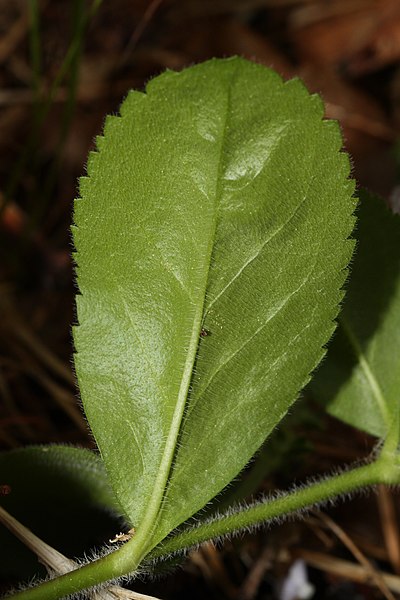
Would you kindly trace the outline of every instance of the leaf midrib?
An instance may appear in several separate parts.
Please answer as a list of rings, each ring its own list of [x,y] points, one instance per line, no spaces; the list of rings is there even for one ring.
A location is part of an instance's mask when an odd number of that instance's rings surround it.
[[[391,416],[388,410],[386,401],[380,385],[358,340],[356,335],[353,332],[351,327],[344,316],[342,314],[339,319],[343,331],[348,339],[352,349],[369,384],[384,423],[387,429],[390,427]]]
[[[221,191],[224,149],[231,104],[231,90],[237,69],[237,65],[231,74],[227,90],[224,120],[221,130],[221,140],[219,154],[215,192],[213,225],[207,250],[207,265],[202,290],[202,294],[197,296],[203,300],[197,304],[197,309],[194,314],[192,333],[187,353],[185,365],[182,376],[178,397],[168,435],[161,458],[157,477],[154,484],[153,491],[145,516],[140,526],[142,534],[148,534],[148,551],[159,541],[156,537],[155,533],[162,511],[164,496],[176,450],[176,446],[183,418],[193,374],[204,311],[208,281],[217,228],[217,215]]]
[[[304,279],[299,286],[288,295],[282,303],[281,307],[268,319],[268,321],[258,328],[254,335],[241,346],[240,351],[250,342],[252,338],[256,335],[276,317],[284,306],[290,301],[290,299],[298,293],[310,279],[315,270],[319,254],[319,248],[321,247],[322,241],[325,237],[325,228],[319,240],[318,249],[315,253],[315,259],[309,271]],[[286,351],[278,357],[271,366],[269,370],[270,371],[286,356],[287,352]],[[306,324],[305,328],[301,330],[289,344],[289,346],[293,343],[296,338],[302,334],[303,330],[310,326],[310,322]],[[205,388],[196,399],[196,403],[204,393],[207,390]],[[183,466],[185,467],[181,467],[180,472],[182,472],[187,469],[188,465]],[[191,412],[195,406],[192,403]],[[211,382],[209,381],[206,388],[208,388]],[[305,197],[307,196],[308,190],[306,191]]]
[[[250,265],[256,260],[271,241],[289,225],[308,199],[310,189],[314,177],[310,177],[307,186],[302,198],[290,215],[287,220],[280,224],[263,242],[257,249],[255,253],[251,256],[231,279],[223,289],[209,304],[205,312],[205,318],[209,313],[213,305],[222,297],[225,292],[240,276],[246,269]],[[275,312],[271,314],[263,325],[256,330],[228,360],[223,363],[212,373],[211,377],[198,392],[195,400],[190,407],[190,412],[193,412],[194,407],[207,390],[215,377],[222,368],[239,352],[261,331],[273,320],[294,294],[298,292],[308,280],[317,262],[315,261],[306,277],[296,290],[292,290],[280,304]],[[316,147],[314,147],[313,160],[313,168],[317,156],[316,151]],[[314,256],[318,256],[317,250]],[[314,172],[314,168],[310,171]],[[321,237],[319,245],[321,245]]]

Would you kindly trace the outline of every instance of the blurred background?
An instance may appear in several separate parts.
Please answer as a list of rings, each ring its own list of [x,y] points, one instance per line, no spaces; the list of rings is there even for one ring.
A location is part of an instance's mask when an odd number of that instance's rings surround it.
[[[274,68],[285,78],[302,77],[310,91],[322,93],[327,117],[339,120],[358,184],[381,194],[394,209],[400,211],[400,0],[0,0],[0,449],[7,450],[32,444],[63,443],[94,447],[79,406],[72,368],[71,325],[74,321],[74,288],[69,229],[78,177],[84,173],[86,157],[108,113],[115,113],[130,88],[143,89],[147,81],[167,68],[176,70],[211,57],[240,55]],[[383,489],[303,518],[238,538],[218,547],[210,544],[191,554],[182,567],[166,578],[142,588],[146,593],[167,598],[248,600],[309,598],[355,600],[400,597],[400,551],[397,498],[391,490]],[[265,466],[247,474],[253,493],[273,491],[368,454],[375,441],[333,420],[305,398],[262,454]]]

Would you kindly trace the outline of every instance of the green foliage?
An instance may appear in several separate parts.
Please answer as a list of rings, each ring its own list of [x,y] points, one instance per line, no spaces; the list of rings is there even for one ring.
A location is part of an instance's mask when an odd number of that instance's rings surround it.
[[[105,542],[117,526],[117,520],[111,518],[111,514],[117,515],[119,511],[115,498],[107,482],[103,463],[94,452],[77,448],[58,446],[26,448],[0,453],[0,485],[5,486],[9,493],[1,496],[1,505],[15,517],[52,545],[69,556],[79,556],[90,548]],[[1,552],[0,573],[5,576],[15,578],[32,577],[38,570],[37,559],[13,536],[4,527],[0,527],[0,548],[7,548],[7,552]]]
[[[123,103],[120,116],[108,117],[80,187],[81,198],[76,200],[74,234],[79,292],[77,299],[78,325],[74,331],[76,369],[84,408],[102,457],[73,448],[36,448],[0,456],[1,483],[10,485],[13,493],[0,499],[5,508],[68,555],[70,547],[55,542],[33,515],[35,509],[52,524],[62,521],[65,525],[100,508],[111,514],[123,514],[129,527],[135,528],[128,540],[98,560],[15,596],[19,600],[56,600],[144,568],[153,569],[155,558],[169,565],[181,551],[200,542],[286,515],[371,484],[400,484],[399,422],[400,242],[399,217],[392,215],[379,200],[362,192],[357,233],[360,238],[349,284],[345,282],[354,244],[350,237],[354,220],[353,184],[348,180],[349,168],[337,124],[324,121],[321,99],[309,95],[298,79],[284,84],[273,71],[238,58],[210,61],[178,73],[167,72],[150,82],[145,93],[131,92]],[[315,396],[324,401],[332,414],[385,440],[383,447],[369,462],[267,500],[244,506],[237,503],[256,488],[265,471],[276,464],[271,436],[324,355],[346,286],[348,290],[338,328],[325,361],[310,386]],[[242,470],[262,445],[251,470]]]
[[[24,504],[28,491],[30,501],[39,504],[43,503],[43,497],[46,493],[59,503],[63,500],[66,505],[73,501],[80,505],[84,502],[96,506],[106,507],[111,511],[118,513],[118,506],[108,483],[102,461],[94,452],[85,449],[66,446],[32,446],[32,447],[15,450],[0,454],[0,468],[2,483],[6,484],[11,487],[12,494],[8,495],[2,500],[2,504],[7,507],[9,503],[14,507]]]
[[[167,72],[150,82],[145,93],[131,92],[121,107],[121,117],[108,117],[97,151],[89,157],[88,177],[81,180],[81,199],[76,202],[74,236],[80,295],[77,300],[79,326],[75,329],[76,369],[84,407],[118,500],[131,524],[146,532],[149,548],[200,509],[237,475],[285,414],[323,355],[323,348],[332,333],[353,244],[348,238],[352,230],[354,205],[347,156],[340,152],[341,140],[337,124],[323,121],[323,105],[318,97],[309,95],[298,79],[284,84],[273,71],[238,58],[213,60],[178,73]]]
[[[400,343],[400,217],[391,213],[380,199],[363,192],[361,198],[357,231],[358,245],[343,309],[340,315],[339,326],[329,349],[327,357],[311,384],[311,388],[316,397],[324,401],[331,414],[356,427],[382,438],[386,437],[393,425],[398,426],[400,395],[400,372],[399,365]]]

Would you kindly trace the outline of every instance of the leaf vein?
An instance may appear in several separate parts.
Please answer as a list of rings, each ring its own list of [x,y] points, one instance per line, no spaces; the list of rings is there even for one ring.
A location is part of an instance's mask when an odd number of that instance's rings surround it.
[[[255,253],[250,257],[230,280],[225,286],[210,303],[205,313],[205,318],[212,307],[218,300],[234,282],[237,278],[238,279],[248,266],[255,261],[264,249],[273,238],[277,235],[291,222],[306,200],[308,194],[309,188],[311,184],[309,182],[307,191],[300,202],[292,213],[287,220],[280,225],[257,249]]]
[[[162,252],[160,248],[157,247],[160,257],[160,259],[167,273],[172,276],[172,277],[179,285],[193,304],[195,303],[193,298],[191,294],[181,279],[179,278],[174,269],[167,260]]]
[[[136,324],[133,318],[128,304],[124,296],[124,291],[122,285],[117,285],[120,292],[121,300],[124,306],[126,315],[128,318],[131,325],[132,330],[142,350],[142,354],[145,358],[152,375],[156,382],[159,376],[159,372],[156,368],[152,361],[150,360],[144,345],[141,338],[137,332]],[[163,398],[166,402],[165,394],[163,392]],[[159,388],[163,389],[160,385]]]
[[[359,342],[343,315],[341,315],[340,320],[343,329],[357,358],[358,358],[360,366],[370,386],[373,395],[386,426],[389,428],[391,423],[390,415],[385,398],[379,383],[371,368]]]
[[[144,476],[146,470],[145,467],[145,463],[142,449],[140,444],[138,440],[137,434],[134,428],[132,423],[128,420],[127,419],[127,424],[129,428],[132,432],[136,445],[138,449],[141,462],[142,466],[142,472]]]
[[[315,263],[314,263],[308,274],[297,288],[289,293],[281,302],[277,308],[262,325],[256,329],[248,339],[238,348],[222,363],[218,367],[211,375],[207,383],[196,399],[196,403],[201,398],[208,389],[215,378],[222,369],[230,362],[272,321],[283,309],[294,295],[300,291],[308,281],[315,267]]]

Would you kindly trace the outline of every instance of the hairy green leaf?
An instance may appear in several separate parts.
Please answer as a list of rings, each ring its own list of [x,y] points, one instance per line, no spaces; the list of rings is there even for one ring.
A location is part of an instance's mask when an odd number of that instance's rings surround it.
[[[391,213],[381,200],[363,191],[361,195],[357,236],[359,241],[344,306],[339,319],[339,326],[328,352],[327,357],[310,386],[315,396],[326,403],[331,414],[356,427],[382,438],[386,436],[393,422],[397,420],[400,406],[400,370],[399,366],[400,344],[400,217]]]
[[[45,541],[69,556],[81,555],[95,546],[103,543],[116,533],[121,525],[111,515],[121,515],[121,510],[109,485],[103,463],[97,455],[89,450],[64,446],[37,446],[0,453],[0,502],[3,507]],[[1,525],[0,530],[0,548],[7,548],[7,552],[2,552],[0,564],[0,573],[17,579],[33,576],[39,569],[36,556]]]
[[[121,107],[121,116],[107,117],[104,132],[88,162],[88,177],[81,180],[81,199],[76,201],[74,237],[80,296],[76,297],[79,327],[75,328],[76,368],[83,404],[114,489],[131,523],[159,539],[200,509],[237,475],[285,414],[323,355],[323,346],[331,336],[353,243],[347,240],[353,226],[353,183],[347,180],[350,162],[341,150],[341,137],[336,123],[323,121],[323,104],[317,96],[310,96],[298,79],[284,84],[275,72],[235,57],[227,60],[213,60],[177,73],[169,71],[149,82],[145,93],[131,92]]]
[[[29,491],[30,502],[38,502],[43,504],[43,496],[47,494],[53,498],[64,499],[66,503],[74,500],[77,504],[82,503],[90,504],[118,511],[118,504],[108,482],[104,466],[99,456],[87,449],[53,445],[51,446],[33,446],[0,453],[0,470],[1,478],[0,485],[4,484],[10,487],[10,494],[5,495],[2,505],[17,503],[24,504],[26,500],[26,495]]]

